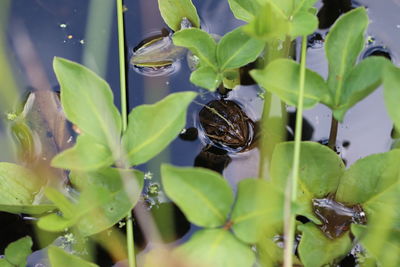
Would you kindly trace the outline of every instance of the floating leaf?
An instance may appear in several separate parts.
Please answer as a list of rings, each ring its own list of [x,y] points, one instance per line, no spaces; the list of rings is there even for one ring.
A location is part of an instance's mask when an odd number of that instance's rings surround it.
[[[260,54],[265,46],[264,42],[250,37],[245,33],[243,31],[241,26],[223,36],[218,44],[216,53],[219,69],[222,70],[236,68],[243,66],[255,60]]]
[[[202,66],[197,69],[193,71],[190,77],[190,81],[194,84],[203,88],[205,88],[211,91],[215,91],[215,89],[221,84],[222,78],[221,80],[221,75],[212,68],[208,66]]]
[[[373,200],[397,183],[399,182],[400,168],[398,164],[398,161],[400,157],[400,150],[395,149],[389,152],[378,154],[368,156],[359,160],[350,167],[345,173],[340,182],[336,195],[336,200],[346,203],[353,204],[365,203]]]
[[[179,31],[181,28],[181,22],[185,17],[191,22],[194,27],[200,27],[200,20],[196,9],[191,0],[158,0],[158,4],[161,15],[166,24],[174,31]]]
[[[292,38],[293,39],[299,36],[304,36],[312,34],[318,27],[318,20],[316,16],[307,11],[302,11],[295,14],[290,22],[290,30],[289,34]]]
[[[179,133],[184,127],[186,120],[186,111],[188,106],[197,94],[193,92],[182,92],[169,95],[162,100],[152,105],[142,105],[133,109],[129,115],[128,122],[128,127],[122,138],[123,146],[127,154],[128,160],[131,165],[137,165],[147,161],[159,153],[173,140],[177,137]]]
[[[340,97],[339,103],[337,107],[334,107],[334,115],[337,120],[342,121],[344,116],[348,109],[354,105],[367,96],[377,88],[381,82],[382,78],[382,72],[385,67],[389,62],[388,60],[382,57],[369,57],[364,60],[353,68],[347,75],[343,87],[343,91]]]
[[[329,32],[326,39],[325,49],[328,61],[329,69],[328,83],[332,98],[330,107],[338,105],[344,90],[345,78],[355,64],[359,54],[363,49],[365,41],[364,34],[368,24],[368,17],[364,7],[356,8],[340,17],[332,27]]]
[[[167,196],[173,200],[181,209],[189,221],[197,225],[205,227],[213,227],[222,226],[226,221],[234,200],[233,193],[229,185],[223,177],[216,172],[201,168],[180,168],[169,165],[162,165],[161,170],[163,186]]]
[[[9,244],[6,248],[4,252],[5,256],[4,262],[0,262],[0,266],[6,266],[4,267],[12,266],[25,267],[27,262],[27,258],[32,252],[31,248],[33,244],[32,241],[31,237],[27,236],[19,239],[16,241]]]
[[[178,32],[174,33],[173,37],[173,41],[176,46],[181,46],[190,49],[192,53],[198,57],[199,57],[201,66],[208,66],[212,68],[216,71],[218,70],[218,66],[216,57],[216,53],[217,45],[214,39],[206,32],[199,29],[191,28],[189,29],[183,29]]]
[[[399,91],[400,83],[400,69],[394,66],[388,65],[385,70],[383,77],[384,87],[384,94],[385,104],[389,115],[395,124],[396,128],[400,130],[400,107],[399,103],[400,97],[400,89]]]
[[[208,230],[200,230],[193,234],[189,241],[180,246],[175,250],[174,254],[181,256],[182,258],[201,266],[230,267],[252,267],[255,261],[255,255],[251,248],[238,240],[229,231],[222,229],[212,229]]]
[[[299,171],[298,191],[296,203],[299,205],[297,213],[308,217],[317,223],[318,221],[312,209],[312,198],[322,198],[331,193],[335,193],[338,186],[340,177],[344,174],[344,165],[340,157],[333,151],[327,147],[315,142],[302,142],[301,147]],[[271,173],[272,181],[281,185],[282,191],[286,187],[287,181],[291,178],[292,174],[294,142],[287,142],[277,145],[274,151],[271,163]]]
[[[14,205],[0,204],[0,210],[5,212],[17,214],[24,213],[24,214],[37,215],[42,214],[48,211],[54,210],[56,208],[54,205],[50,204],[27,205]]]
[[[12,210],[17,213],[24,209],[24,206],[28,206],[33,204],[34,198],[41,188],[41,182],[39,178],[30,170],[16,164],[4,162],[0,162],[0,205],[5,205],[5,207],[12,207]],[[6,211],[13,212],[10,210],[4,210]]]
[[[332,240],[328,238],[323,234],[321,230],[316,227],[313,223],[308,223],[297,227],[302,232],[302,236],[298,247],[300,258],[303,264],[308,267],[318,267],[323,266],[330,263],[337,258],[345,256],[352,248],[352,243],[348,233],[339,238]]]
[[[82,259],[77,256],[71,254],[60,248],[54,246],[50,246],[48,250],[49,259],[52,266],[63,267],[77,266],[82,267],[94,267],[99,266],[93,263],[86,261]]]
[[[51,164],[54,167],[65,169],[74,170],[89,171],[98,169],[110,166],[114,162],[112,154],[108,147],[102,144],[95,142],[91,136],[84,134],[78,136],[76,144],[71,148],[64,151],[54,157]]]
[[[260,8],[260,11],[253,21],[252,21],[247,25],[243,26],[243,30],[250,35],[255,37],[264,41],[269,41],[274,38],[277,38],[283,40],[289,31],[289,22],[286,16],[280,9],[270,2],[268,2]]]
[[[264,180],[256,179],[244,179],[238,185],[237,198],[231,216],[231,220],[233,224],[232,229],[236,236],[245,243],[255,243],[265,236],[264,233],[267,228],[271,226],[274,222],[281,221],[283,217],[283,213],[281,208],[283,204],[281,200],[274,198],[276,194],[277,190],[273,187],[271,183]]]
[[[82,133],[90,135],[95,141],[109,147],[118,147],[120,139],[121,129],[121,117],[119,111],[114,105],[112,92],[108,84],[96,74],[87,68],[74,62],[61,58],[55,57],[53,63],[54,70],[61,87],[61,101],[66,117],[72,122],[78,126]]]
[[[278,95],[281,99],[287,103],[287,104],[297,106],[298,96],[300,89],[300,65],[292,60],[286,59],[279,59],[270,63],[263,70],[254,70],[250,72],[251,76],[263,87],[267,90]],[[327,99],[329,96],[329,91],[323,78],[313,71],[306,69],[304,99],[303,108],[311,108],[317,104],[321,100]]]
[[[228,0],[228,2],[233,13],[236,18],[244,21],[249,22],[255,17],[255,14],[257,14],[260,7],[260,6],[256,1],[242,0]]]

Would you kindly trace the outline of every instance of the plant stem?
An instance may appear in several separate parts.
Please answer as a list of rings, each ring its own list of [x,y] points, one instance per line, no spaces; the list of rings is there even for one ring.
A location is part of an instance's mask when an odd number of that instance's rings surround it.
[[[307,37],[303,36],[302,41],[300,77],[300,87],[298,99],[298,103],[296,117],[295,139],[293,161],[293,168],[292,179],[288,179],[285,201],[285,206],[284,245],[284,267],[292,267],[293,263],[293,253],[295,229],[295,215],[293,214],[292,205],[297,199],[297,187],[299,176],[300,155],[301,143],[302,129],[303,103],[305,82],[306,62]]]
[[[334,117],[332,113],[332,115],[331,126],[329,138],[328,145],[331,149],[335,151],[337,135],[338,131],[338,122]]]
[[[121,110],[122,118],[122,131],[124,132],[127,128],[127,101],[126,78],[125,51],[124,25],[123,14],[123,0],[116,0],[117,8],[118,34],[119,59],[120,79]],[[135,256],[134,240],[133,231],[133,227],[132,214],[130,210],[129,213],[126,217],[126,235],[127,241],[128,257],[129,267],[136,267]]]

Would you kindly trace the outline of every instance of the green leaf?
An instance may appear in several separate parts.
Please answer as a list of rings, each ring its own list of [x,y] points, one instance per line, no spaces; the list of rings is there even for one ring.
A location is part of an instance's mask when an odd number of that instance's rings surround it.
[[[190,77],[190,81],[194,84],[203,88],[213,91],[221,84],[222,78],[221,80],[221,75],[217,72],[211,67],[207,66],[202,66],[197,69],[193,71]]]
[[[196,9],[191,0],[158,0],[158,4],[161,15],[166,24],[173,30],[176,31],[180,30],[181,26],[181,22],[185,17],[191,22],[194,27],[200,27],[200,20]]]
[[[48,250],[49,259],[52,266],[63,267],[77,266],[82,267],[94,267],[99,265],[86,261],[82,259],[77,256],[68,253],[62,249],[54,246],[50,246]]]
[[[272,187],[271,183],[264,180],[256,179],[244,179],[238,185],[237,198],[231,216],[231,220],[233,224],[232,229],[235,235],[244,242],[252,244],[258,242],[261,238],[265,238],[264,231],[276,221],[281,221],[283,217],[282,207],[283,202],[273,197],[276,195],[276,190]]]
[[[259,56],[263,49],[265,45],[263,41],[252,38],[242,31],[242,27],[239,27],[223,36],[218,44],[216,53],[219,69],[222,70],[241,67],[255,60]]]
[[[31,248],[33,244],[32,241],[31,237],[27,236],[16,241],[11,243],[6,247],[5,252],[4,251],[6,261],[12,265],[10,266],[15,266],[22,267],[26,266],[26,260],[27,258],[32,252]]]
[[[96,74],[87,68],[74,62],[61,58],[55,57],[53,63],[54,70],[61,87],[61,101],[66,117],[72,122],[78,126],[82,133],[90,135],[97,142],[109,147],[118,147],[120,139],[121,129],[121,117],[119,111],[114,105],[112,92],[108,84]]]
[[[18,205],[22,208],[26,205],[32,205],[34,201],[35,196],[41,188],[41,184],[45,181],[40,181],[40,178],[36,176],[33,172],[26,168],[12,163],[0,162],[0,205],[5,205],[12,206],[17,209]]]
[[[44,213],[48,211],[54,210],[56,208],[54,205],[48,204],[28,205],[14,205],[0,204],[0,211],[17,214],[24,213],[24,214],[39,215]]]
[[[382,57],[369,57],[364,60],[353,68],[347,75],[343,87],[343,91],[341,95],[340,94],[339,106],[334,108],[334,115],[337,120],[342,121],[347,110],[374,91],[380,84],[382,79],[382,72],[385,67],[389,62],[388,60]]]
[[[388,65],[385,69],[383,76],[384,90],[384,97],[385,103],[388,113],[390,117],[393,121],[397,129],[400,129],[400,104],[399,106],[400,92],[399,88],[400,86],[400,69],[392,65]]]
[[[71,148],[66,150],[55,156],[52,160],[51,164],[53,167],[72,170],[90,171],[110,166],[114,162],[113,158],[112,153],[108,147],[102,144],[95,142],[91,136],[84,134],[78,136],[76,144]]]
[[[318,27],[318,20],[316,16],[307,11],[302,11],[295,14],[290,22],[290,30],[289,34],[292,38],[293,39],[299,36],[303,36],[312,34]]]
[[[353,10],[340,17],[332,27],[326,39],[325,49],[328,61],[329,68],[328,83],[332,97],[331,106],[336,106],[338,105],[344,90],[344,84],[346,76],[355,64],[359,54],[362,50],[364,46],[365,40],[364,34],[368,24],[368,17],[364,7],[353,9]]]
[[[291,105],[297,106],[298,99],[298,95],[300,88],[300,65],[292,60],[286,59],[279,59],[270,63],[263,70],[254,70],[250,72],[251,76],[263,87],[267,90],[277,95],[288,104]],[[306,108],[311,108],[316,105],[320,101],[329,98],[329,91],[323,78],[316,73],[306,68],[304,100],[303,107]]]
[[[400,157],[400,150],[395,149],[389,152],[368,156],[359,160],[350,167],[345,173],[340,182],[336,195],[336,200],[342,202],[351,204],[366,203],[375,199],[378,195],[383,193],[399,182],[400,168],[398,161]]]
[[[316,227],[313,223],[308,223],[297,227],[302,232],[302,236],[298,247],[300,258],[303,264],[308,267],[318,267],[323,266],[330,263],[337,258],[345,256],[352,248],[352,243],[348,233],[334,240],[329,239],[323,234],[321,230]]]
[[[333,151],[327,147],[315,142],[302,142],[301,146],[299,172],[298,190],[296,203],[299,205],[297,213],[306,216],[316,222],[318,222],[312,209],[312,198],[324,198],[331,193],[335,193],[338,186],[340,177],[342,176],[345,168],[341,158]],[[294,147],[294,142],[285,142],[277,145],[274,151],[271,163],[271,172],[272,181],[280,184],[281,191],[285,192],[287,180],[291,178],[292,174]]]
[[[76,216],[76,205],[72,204],[67,197],[60,192],[53,188],[49,187],[48,186],[45,190],[46,197],[54,203],[57,207],[63,214],[63,217],[68,218],[72,218]]]
[[[288,32],[290,27],[289,22],[285,14],[277,7],[273,3],[268,2],[261,7],[259,12],[255,19],[248,24],[243,26],[243,30],[250,35],[255,37],[264,41],[269,41],[272,39],[277,38],[283,40]]]
[[[253,19],[258,12],[260,6],[256,1],[242,0],[228,0],[228,2],[233,13],[236,18],[244,21],[249,22]]]
[[[216,172],[201,168],[180,168],[165,164],[161,166],[162,182],[167,196],[173,200],[181,209],[189,221],[197,225],[205,227],[213,227],[222,226],[226,221],[234,200],[232,189],[224,178]]]
[[[83,190],[78,204],[80,209],[84,212],[80,218],[77,225],[82,235],[87,236],[100,232],[112,226],[125,217],[136,204],[139,198],[143,187],[144,179],[143,173],[139,171],[128,169],[107,168],[100,171],[89,173],[84,173],[74,174],[73,180],[75,184],[78,182],[81,186]]]
[[[222,229],[213,229],[209,230],[199,230],[191,237],[189,241],[185,243],[174,251],[174,254],[178,255],[197,265],[205,266],[226,267],[252,267],[255,261],[255,255],[251,248],[238,240],[229,231]]]
[[[218,70],[218,66],[216,57],[216,53],[217,45],[214,39],[206,32],[202,30],[194,28],[179,30],[181,31],[175,32],[172,38],[175,45],[185,47],[191,50],[191,52],[199,58],[201,66],[207,66],[212,68],[216,71]]]
[[[351,227],[352,232],[359,241],[370,256],[371,256],[379,262],[378,266],[399,266],[400,262],[400,233],[399,229],[382,229],[377,225],[372,228],[368,225],[354,225],[354,223]]]
[[[142,105],[133,109],[129,115],[127,129],[122,138],[123,146],[127,154],[128,160],[131,165],[137,165],[147,161],[159,153],[172,141],[177,137],[179,133],[184,127],[186,120],[186,111],[188,106],[197,94],[193,92],[182,92],[169,95],[162,100],[152,105]]]

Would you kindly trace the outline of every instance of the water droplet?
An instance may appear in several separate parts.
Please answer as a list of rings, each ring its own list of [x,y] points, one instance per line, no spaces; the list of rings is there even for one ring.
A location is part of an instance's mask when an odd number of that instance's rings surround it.
[[[69,39],[69,40],[73,39],[73,35],[72,34],[68,34],[70,35],[67,35],[67,39]]]
[[[60,26],[59,27],[64,29],[67,28],[68,25],[66,23],[62,23],[58,25]]]
[[[85,40],[83,39],[82,39],[78,42],[83,45],[84,43],[85,45]]]

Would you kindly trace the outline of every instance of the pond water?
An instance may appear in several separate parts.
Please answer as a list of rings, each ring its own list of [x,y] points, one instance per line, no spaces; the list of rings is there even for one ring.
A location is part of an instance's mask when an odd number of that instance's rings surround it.
[[[62,57],[85,64],[105,78],[113,90],[116,106],[120,105],[117,32],[116,18],[113,1],[105,0],[90,1],[72,0],[34,0],[30,1],[14,0],[11,5],[8,25],[6,31],[7,40],[10,50],[9,58],[14,65],[14,72],[21,91],[25,91],[30,87],[47,86],[57,89],[57,82],[52,69],[52,61],[54,56]],[[383,102],[382,87],[350,110],[339,127],[337,149],[349,166],[358,159],[370,154],[382,152],[389,150],[393,142],[391,138],[392,124],[388,118]],[[393,61],[397,64],[400,56],[400,0],[377,1],[367,0],[354,2],[337,0],[324,3],[318,2],[317,7],[327,13],[320,12],[325,24],[329,26],[329,18],[339,14],[352,5],[364,5],[368,7],[371,23],[368,30],[369,41],[366,50],[376,47],[389,52]],[[196,91],[201,94],[196,101],[204,105],[219,96],[197,88],[189,82],[190,70],[185,57],[177,64],[174,74],[151,77],[144,75],[129,65],[128,78],[128,97],[129,109],[144,103],[154,103],[172,92],[187,91]],[[157,0],[126,1],[125,21],[127,53],[126,57],[127,63],[132,55],[132,49],[144,39],[160,31],[165,26],[158,11]],[[196,158],[208,143],[200,131],[200,137],[191,142],[178,137],[166,150],[146,164],[139,166],[140,170],[152,172],[154,181],[159,181],[159,167],[162,162],[168,162],[181,166],[193,166]],[[193,0],[199,11],[203,29],[221,36],[241,24],[230,12],[227,1]],[[233,187],[240,179],[257,176],[259,156],[257,148],[241,153],[231,154],[228,166],[222,171]],[[237,101],[253,121],[257,121],[261,116],[263,100],[259,96],[261,89],[255,86],[240,86],[228,95],[227,99]],[[331,120],[331,114],[326,106],[320,105],[313,109],[305,111],[304,116],[310,127],[310,140],[321,141],[328,139]],[[319,29],[322,40],[314,41],[308,51],[308,67],[326,76],[327,66],[324,53],[323,42],[327,29]],[[11,241],[10,236],[23,236],[26,231],[0,227],[0,239],[4,242],[0,248],[0,255],[5,245]],[[189,108],[186,128],[199,127],[198,113],[202,106],[194,102]],[[33,67],[45,74],[43,80],[32,78],[37,76],[29,66]],[[0,155],[0,160],[10,159],[8,155]],[[32,54],[24,53],[30,45]],[[93,15],[88,14],[91,9]]]

